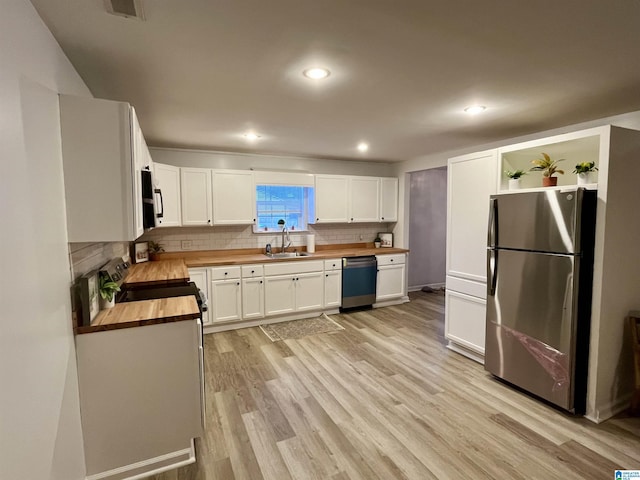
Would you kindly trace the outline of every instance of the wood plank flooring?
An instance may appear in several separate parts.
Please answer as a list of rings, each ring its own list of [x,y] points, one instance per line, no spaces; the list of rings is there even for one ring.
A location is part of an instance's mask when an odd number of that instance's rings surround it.
[[[481,479],[611,479],[615,469],[640,469],[640,418],[617,418],[599,425],[567,415],[506,386],[487,375],[482,366],[444,348],[442,294],[412,293],[410,304],[333,316],[346,330],[273,343],[257,328],[206,335],[207,428],[205,437],[196,442],[198,463],[151,478],[158,480],[296,480],[319,479],[342,480],[408,479],[415,480],[466,478]]]

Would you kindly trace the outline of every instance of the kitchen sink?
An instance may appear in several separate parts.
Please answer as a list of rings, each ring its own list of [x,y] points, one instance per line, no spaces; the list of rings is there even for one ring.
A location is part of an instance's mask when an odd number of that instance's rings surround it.
[[[311,256],[311,254],[306,252],[283,252],[281,253],[265,254],[266,257],[274,259],[283,258],[289,258],[302,257]]]

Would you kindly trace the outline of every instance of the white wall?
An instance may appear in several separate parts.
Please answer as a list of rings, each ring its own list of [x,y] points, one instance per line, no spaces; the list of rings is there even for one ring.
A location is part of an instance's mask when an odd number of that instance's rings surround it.
[[[397,246],[407,248],[409,237],[409,173],[416,171],[439,167],[447,165],[447,159],[456,156],[514,144],[522,142],[608,124],[633,129],[640,130],[640,110],[621,115],[604,118],[529,135],[517,137],[487,144],[483,144],[468,148],[449,151],[417,157],[413,159],[395,164],[392,175],[399,177],[399,206],[398,221],[394,229],[394,241]]]
[[[270,169],[279,170],[300,170],[316,174],[360,175],[367,176],[394,176],[394,164],[378,162],[360,162],[325,159],[318,159],[302,157],[236,153],[179,149],[149,148],[154,162],[184,167],[231,169],[247,170],[253,168],[266,170]]]
[[[15,480],[71,480],[84,478],[84,460],[80,421],[75,354],[71,322],[70,295],[70,271],[68,254],[57,92],[90,96],[89,92],[28,0],[3,0],[0,18],[0,141],[2,152],[2,173],[0,177],[0,253],[1,257],[0,300],[1,309],[0,328],[0,478]]]

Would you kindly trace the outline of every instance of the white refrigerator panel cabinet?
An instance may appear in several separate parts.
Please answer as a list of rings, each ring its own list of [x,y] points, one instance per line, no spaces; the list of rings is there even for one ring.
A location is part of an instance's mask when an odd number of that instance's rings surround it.
[[[475,281],[486,282],[486,255],[489,208],[489,197],[496,189],[497,152],[494,150],[450,159],[448,167],[447,274]]]

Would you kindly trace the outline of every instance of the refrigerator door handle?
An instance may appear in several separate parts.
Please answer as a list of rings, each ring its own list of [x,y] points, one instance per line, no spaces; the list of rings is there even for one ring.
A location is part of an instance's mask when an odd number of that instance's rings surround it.
[[[489,217],[488,240],[488,245],[490,248],[495,247],[498,243],[498,206],[496,198],[491,198],[490,201]]]
[[[497,282],[497,271],[498,255],[498,251],[493,249],[488,249],[488,276],[489,296],[494,296],[496,292]]]

